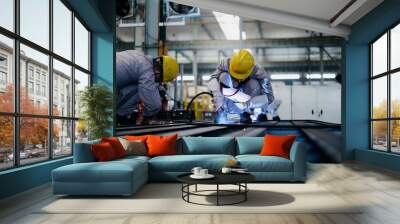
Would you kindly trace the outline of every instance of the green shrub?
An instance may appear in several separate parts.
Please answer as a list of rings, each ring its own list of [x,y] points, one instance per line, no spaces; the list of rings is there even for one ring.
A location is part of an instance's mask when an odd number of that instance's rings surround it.
[[[85,88],[80,94],[80,100],[79,105],[82,110],[81,118],[87,126],[88,130],[88,136],[90,140],[97,139],[105,136],[109,136],[110,133],[108,131],[112,125],[112,116],[113,98],[112,93],[107,87],[103,85],[96,84]]]

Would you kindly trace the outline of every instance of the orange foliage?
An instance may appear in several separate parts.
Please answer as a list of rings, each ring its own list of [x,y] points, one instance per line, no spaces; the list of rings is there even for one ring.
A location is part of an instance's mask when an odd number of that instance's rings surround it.
[[[374,138],[386,138],[387,134],[387,121],[377,121],[373,123],[373,128]],[[387,101],[385,100],[380,102],[377,106],[373,107],[373,118],[386,118],[388,117],[387,108]],[[393,120],[391,123],[391,129],[392,141],[398,141],[400,138],[400,122],[397,120]],[[395,118],[399,118],[400,116],[400,101],[397,99],[392,99],[391,104],[391,117]]]
[[[22,150],[27,145],[46,144],[48,137],[48,118],[43,118],[21,117],[20,120],[20,146]],[[36,105],[30,100],[25,88],[21,87],[20,92],[20,105],[21,113],[26,114],[34,114],[47,115],[48,108],[47,104]],[[0,146],[5,148],[9,148],[13,146],[13,121],[12,116],[0,116]],[[5,93],[0,93],[0,111],[5,112],[13,112],[14,101],[13,92],[13,86],[9,85]],[[59,134],[59,127],[55,124],[53,127],[53,138],[57,138]],[[54,112],[58,115],[58,110]]]

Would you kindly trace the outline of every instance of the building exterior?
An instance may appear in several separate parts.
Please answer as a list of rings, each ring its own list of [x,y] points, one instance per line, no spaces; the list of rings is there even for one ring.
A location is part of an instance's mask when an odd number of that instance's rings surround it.
[[[20,70],[21,74],[20,79],[21,92],[26,91],[28,99],[31,101],[34,108],[48,108],[49,104],[49,96],[53,95],[53,114],[60,117],[72,117],[72,78],[70,74],[65,74],[65,73],[54,68],[53,85],[52,94],[49,94],[49,70],[48,66],[32,58],[26,56],[22,50],[21,55]],[[14,81],[13,66],[13,48],[0,41],[0,94],[4,94],[6,92],[9,85],[13,85]],[[54,143],[57,149],[62,144],[61,148],[66,147],[63,145],[67,142],[70,143],[72,136],[72,122],[65,120],[55,120],[53,124],[57,125],[59,131],[58,138]],[[75,84],[79,83],[77,80]]]

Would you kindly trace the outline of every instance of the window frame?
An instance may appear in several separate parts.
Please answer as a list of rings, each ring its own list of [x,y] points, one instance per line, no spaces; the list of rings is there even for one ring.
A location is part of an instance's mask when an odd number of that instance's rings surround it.
[[[71,16],[70,20],[71,24],[71,59],[67,59],[53,51],[53,31],[54,33],[53,24],[53,0],[48,0],[49,6],[49,45],[48,49],[39,45],[20,35],[20,0],[14,0],[13,3],[14,16],[13,21],[14,30],[12,31],[0,26],[0,34],[13,40],[12,64],[11,69],[14,81],[14,87],[13,112],[0,112],[0,116],[11,116],[13,120],[13,166],[10,167],[0,168],[0,172],[6,170],[15,169],[19,167],[27,166],[55,159],[59,159],[72,156],[73,155],[75,139],[75,124],[80,118],[75,116],[75,108],[72,107],[70,116],[59,116],[53,115],[53,59],[57,60],[67,65],[71,66],[71,78],[72,106],[75,102],[75,90],[74,86],[75,78],[75,69],[76,69],[88,75],[89,79],[88,85],[91,86],[92,82],[92,73],[91,69],[92,61],[91,53],[92,45],[91,41],[92,35],[92,31],[80,16],[72,8],[65,0],[58,0],[67,8],[71,11]],[[48,83],[45,88],[48,93],[44,93],[48,96],[48,113],[45,115],[21,113],[20,108],[20,64],[21,66],[20,47],[21,43],[22,44],[48,56],[49,61],[48,66]],[[31,163],[21,164],[20,157],[20,119],[25,117],[30,118],[43,118],[47,119],[48,125],[48,134],[47,138],[48,146],[48,157],[40,161]],[[53,134],[53,121],[62,120],[71,121],[71,154],[54,157]],[[88,32],[88,70],[75,63],[75,18],[81,23]],[[33,70],[33,82],[36,83],[36,70]],[[27,81],[30,80],[29,71],[26,75]],[[38,79],[39,83],[41,83],[41,79]]]
[[[392,117],[391,80],[393,75],[395,75],[400,71],[400,67],[391,69],[391,33],[392,29],[400,25],[400,21],[397,21],[380,34],[368,44],[369,50],[369,148],[370,150],[383,152],[395,154],[400,154],[400,152],[396,152],[392,151],[392,138],[391,134],[392,128],[392,121],[396,121],[400,120],[400,117]],[[387,114],[386,118],[373,118],[373,81],[377,79],[382,77],[386,77],[387,95],[387,104],[386,106]],[[378,40],[385,35],[387,33],[387,64],[387,68],[385,72],[379,74],[373,75],[373,44]],[[374,148],[373,123],[377,121],[386,121],[387,128],[386,151],[381,150]]]

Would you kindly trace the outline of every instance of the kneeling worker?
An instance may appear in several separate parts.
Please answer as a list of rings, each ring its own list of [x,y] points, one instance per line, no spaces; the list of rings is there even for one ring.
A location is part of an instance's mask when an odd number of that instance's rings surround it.
[[[255,63],[252,55],[247,49],[241,49],[232,56],[231,58],[223,59],[215,71],[211,76],[208,86],[214,97],[213,98],[214,108],[218,113],[217,117],[226,116],[227,113],[239,114],[241,122],[246,123],[251,123],[252,121],[250,116],[254,111],[254,109],[260,108],[261,112],[256,119],[260,122],[268,120],[266,114],[270,113],[274,120],[280,120],[277,111],[281,101],[275,99],[270,81],[269,81],[267,72],[259,65]]]
[[[161,107],[161,99],[159,91],[160,83],[173,81],[177,76],[179,72],[179,67],[175,59],[169,56],[164,56],[153,58],[135,50],[127,50],[116,54],[116,73],[117,93],[118,97],[117,104],[117,116],[119,121],[128,120],[127,118],[135,111],[141,102],[143,102],[144,110],[143,114],[144,118],[144,122],[148,121],[160,111]]]

